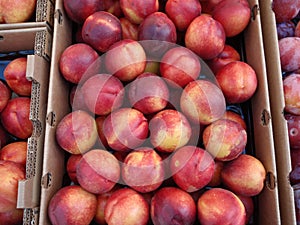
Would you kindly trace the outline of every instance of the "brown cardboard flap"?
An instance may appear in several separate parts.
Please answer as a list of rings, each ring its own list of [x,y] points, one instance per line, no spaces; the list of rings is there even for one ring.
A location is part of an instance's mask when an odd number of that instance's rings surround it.
[[[0,52],[3,53],[15,52],[17,51],[34,50],[35,54],[39,55],[43,57],[49,61],[51,56],[52,40],[51,30],[47,26],[35,27],[31,27],[29,28],[25,26],[24,28],[3,30],[0,30]]]
[[[46,110],[47,108],[48,88],[50,65],[44,58],[37,55],[27,55],[27,68],[26,75],[27,79],[32,80],[32,89],[31,104],[30,119],[37,125],[42,126],[41,130],[44,130],[45,124],[41,121],[45,121]],[[38,137],[41,135],[39,129],[35,129],[33,135],[34,136]]]
[[[26,77],[33,81],[32,88],[30,112],[30,118],[33,124],[34,129],[32,135],[28,140],[27,158],[26,169],[26,180],[19,182],[18,195],[18,208],[33,208],[39,206],[40,194],[41,171],[42,165],[42,160],[44,145],[44,141],[45,121],[47,98],[49,74],[50,64],[44,58],[37,55],[27,55],[27,66]]]
[[[39,198],[37,199],[36,195],[40,193],[33,190],[32,189],[33,185],[34,187],[34,179],[32,176],[32,178],[20,181],[19,180],[18,187],[18,195],[17,208],[23,208],[21,209],[28,208],[34,208],[39,202]]]
[[[291,170],[291,162],[289,150],[289,146],[287,122],[284,117],[284,95],[283,91],[281,67],[279,53],[275,16],[272,10],[272,0],[261,0],[260,3],[262,19],[262,28],[267,69],[268,84],[270,95],[270,99],[272,119],[276,156],[279,192],[280,209],[281,219],[283,224],[296,224],[295,210],[293,190],[289,182],[289,174]]]
[[[22,29],[16,29],[4,30],[0,30],[0,51],[1,53],[5,53],[22,50],[30,50],[34,49],[34,42],[36,34],[40,29],[41,28],[26,28]],[[16,40],[19,40],[17,43]],[[23,42],[21,41],[23,38]]]
[[[46,59],[37,55],[28,55],[27,58],[27,63],[26,78],[30,80],[33,80],[39,83],[43,82],[44,80],[48,80],[49,78],[49,76],[46,77],[42,76],[46,68],[48,72],[49,63],[45,60]]]
[[[255,156],[262,160],[267,170],[275,175],[276,175],[275,152],[273,141],[273,133],[271,119],[272,121],[269,99],[269,94],[267,82],[266,66],[264,62],[265,57],[263,47],[260,22],[260,15],[258,12],[252,19],[248,27],[245,31],[244,40],[245,38],[245,44],[246,60],[249,65],[254,69],[257,75],[258,83],[258,87],[254,95],[251,100],[252,118],[253,129],[254,131]],[[257,10],[258,4],[257,6],[256,1],[251,1],[253,2],[252,9]]]
[[[29,69],[27,75],[31,72],[33,73],[30,77],[32,78],[36,76],[34,74],[39,74],[40,78],[39,82],[33,78],[31,102],[30,111],[30,118],[33,124],[34,129],[32,135],[28,140],[27,156],[26,169],[26,180],[20,181],[18,189],[18,197],[17,208],[33,208],[39,206],[40,197],[40,193],[42,161],[43,152],[44,146],[44,142],[45,122],[47,93],[48,89],[47,86],[48,82],[47,78],[49,74],[49,63],[44,59],[38,56],[28,56],[29,62]],[[38,66],[31,61],[37,62],[38,60],[41,63]]]

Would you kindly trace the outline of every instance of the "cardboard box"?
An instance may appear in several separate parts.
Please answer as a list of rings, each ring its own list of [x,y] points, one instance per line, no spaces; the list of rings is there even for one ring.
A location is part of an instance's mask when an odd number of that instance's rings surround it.
[[[274,139],[277,166],[280,212],[283,224],[297,224],[296,221],[293,189],[290,184],[289,179],[289,174],[291,171],[291,163],[287,123],[284,117],[284,109],[285,103],[283,90],[282,75],[279,52],[275,16],[272,10],[272,0],[261,0],[260,2],[263,37],[264,39],[264,47],[266,59],[267,73],[270,98],[271,109]]]
[[[45,121],[45,115],[46,111],[50,65],[52,36],[48,26],[44,26],[40,27],[36,26],[35,27],[18,29],[0,30],[0,51],[1,55],[0,59],[1,65],[1,71],[3,71],[8,63],[12,60],[21,56],[27,56],[27,66],[26,77],[33,82],[32,87],[30,113],[30,119],[33,124],[33,134],[28,140],[26,171],[26,180],[19,181],[17,209],[18,208],[26,209],[24,211],[24,219],[31,221],[31,213],[34,208],[39,205],[40,201],[41,170],[44,145]]]
[[[239,44],[246,61],[254,68],[257,74],[259,83],[257,91],[249,104],[247,104],[248,119],[250,136],[249,145],[250,150],[258,159],[262,161],[267,171],[267,175],[264,188],[260,195],[255,198],[256,210],[254,214],[254,220],[253,224],[264,225],[269,225],[281,224],[280,218],[278,192],[277,174],[273,138],[272,122],[267,81],[263,43],[260,17],[261,17],[258,4],[258,0],[249,0],[253,15],[250,23],[245,32],[243,42]],[[44,149],[41,192],[41,197],[39,217],[35,224],[48,225],[50,222],[47,213],[48,204],[52,196],[64,185],[65,167],[65,153],[57,144],[55,138],[56,127],[59,121],[71,110],[68,101],[70,87],[68,83],[64,80],[59,71],[58,64],[60,56],[66,47],[72,44],[72,23],[68,18],[63,8],[62,0],[57,0],[55,4],[55,13],[52,54],[51,63],[46,127]]]
[[[0,24],[0,30],[16,29],[17,28],[21,26],[30,28],[30,27],[35,26],[36,23],[40,25],[44,24],[45,25],[49,25],[47,26],[53,27],[54,17],[53,18],[55,0],[37,0],[36,3],[36,8],[33,17],[28,21],[20,23],[2,24]]]

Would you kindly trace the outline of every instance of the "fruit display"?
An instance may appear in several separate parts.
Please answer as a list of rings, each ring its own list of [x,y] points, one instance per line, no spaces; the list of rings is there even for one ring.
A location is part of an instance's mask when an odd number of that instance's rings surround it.
[[[289,147],[288,151],[291,157],[291,170],[289,176],[290,185],[295,186],[295,194],[294,196],[295,200],[296,216],[297,224],[300,224],[300,211],[298,202],[299,198],[298,190],[299,178],[298,170],[299,160],[298,150],[299,148],[298,143],[299,139],[298,134],[299,128],[298,124],[299,110],[299,72],[300,66],[298,62],[298,49],[299,51],[298,42],[300,41],[300,37],[298,32],[299,26],[299,21],[300,1],[293,1],[289,2],[286,1],[277,0],[273,2],[272,10],[273,9],[276,21],[276,27],[278,42],[280,62],[280,66],[282,74],[282,87],[284,98],[284,117],[286,120],[288,133]]]
[[[209,9],[202,7],[203,1],[191,0],[182,2],[150,0],[145,1],[131,0],[111,1],[109,6],[100,1],[64,1],[62,5],[73,26],[73,41],[59,53],[59,63],[56,68],[69,87],[68,93],[69,107],[54,127],[55,141],[66,161],[64,184],[52,197],[46,209],[50,224],[198,224],[221,224],[225,221],[236,224],[254,223],[255,200],[265,186],[266,170],[262,161],[255,157],[251,148],[251,122],[247,117],[249,104],[259,85],[255,69],[243,59],[243,50],[237,42],[243,38],[243,32],[250,21],[250,6],[248,1],[222,1]],[[240,15],[242,19],[235,26],[231,23]],[[89,3],[84,12],[79,6]],[[232,12],[232,18],[228,16],[228,11]],[[82,217],[81,210],[87,216]],[[225,213],[230,208],[231,214]],[[246,177],[247,182],[240,181]]]
[[[0,218],[1,224],[22,224],[23,220],[23,209],[17,208],[18,182],[25,179],[25,175],[27,158],[27,140],[32,134],[34,128],[29,116],[30,112],[31,92],[31,88],[32,82],[26,78],[27,63],[27,59],[26,55],[21,55],[18,57],[10,60],[4,65],[2,77],[3,77],[0,81],[1,88],[0,93],[1,111],[0,109],[1,130],[0,153],[0,172],[3,183],[0,189]]]

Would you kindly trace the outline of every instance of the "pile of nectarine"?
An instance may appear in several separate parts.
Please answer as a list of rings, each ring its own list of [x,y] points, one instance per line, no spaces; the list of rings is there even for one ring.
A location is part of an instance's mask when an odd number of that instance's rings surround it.
[[[246,147],[249,140],[247,129],[251,124],[246,123],[241,105],[247,103],[255,93],[257,86],[256,72],[249,64],[241,61],[240,51],[227,43],[233,37],[241,37],[250,20],[250,7],[247,0],[202,0],[175,1],[141,0],[82,0],[76,1],[64,0],[64,7],[67,14],[73,22],[75,41],[61,53],[59,65],[60,73],[70,84],[70,112],[59,121],[56,130],[56,141],[67,156],[66,172],[69,176],[69,186],[65,186],[57,191],[49,202],[48,211],[49,218],[52,224],[120,224],[124,225],[161,224],[245,224],[253,220],[254,203],[253,198],[263,190],[266,173],[263,163],[248,153]],[[229,110],[235,107],[239,112]]]
[[[26,78],[27,60],[26,56],[20,56],[8,62],[3,71],[3,80],[0,80],[0,162],[0,174],[1,178],[0,197],[0,218],[1,224],[22,224],[23,220],[23,209],[16,209],[17,205],[18,181],[25,179],[25,175],[27,156],[27,139],[32,135],[33,129],[33,125],[30,119],[30,107],[32,82]]]
[[[299,155],[300,151],[300,107],[299,103],[300,97],[299,93],[300,87],[300,59],[299,55],[300,47],[300,24],[299,19],[300,5],[300,1],[289,1],[275,0],[273,3],[273,10],[275,15],[278,41],[283,82],[283,89],[285,101],[285,106],[284,111],[287,122],[291,157],[292,170],[290,174],[290,183],[296,186],[299,182],[299,177],[300,159]],[[296,209],[297,221],[300,221],[300,211],[299,207],[296,203]],[[299,202],[299,195],[295,194],[295,203]]]

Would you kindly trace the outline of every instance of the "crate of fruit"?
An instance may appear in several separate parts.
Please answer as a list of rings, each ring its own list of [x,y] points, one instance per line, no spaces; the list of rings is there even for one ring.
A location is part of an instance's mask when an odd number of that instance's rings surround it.
[[[280,198],[280,207],[282,218],[288,224],[299,224],[300,219],[298,186],[299,180],[299,145],[299,77],[299,48],[300,26],[299,19],[300,1],[287,1],[275,0],[273,1],[261,1],[262,21],[263,32],[266,60],[271,105],[273,121],[274,142],[276,151],[279,194]]]
[[[0,29],[9,29],[24,28],[39,25],[45,25],[53,27],[53,23],[54,19],[53,15],[54,9],[54,0],[14,0],[10,1],[4,0],[0,0],[0,16],[1,14],[0,23]]]
[[[0,192],[0,218],[1,224],[22,224],[23,218],[28,219],[29,211],[39,206],[41,167],[45,127],[45,116],[47,100],[48,83],[50,68],[51,48],[52,40],[51,32],[48,26],[33,26],[31,28],[0,30],[0,64],[1,102],[0,143],[1,179],[5,182],[1,185]],[[29,190],[25,193],[23,190]]]
[[[81,0],[82,5],[66,0],[58,0],[55,4],[53,39],[41,185],[41,198],[38,217],[31,223],[40,224],[205,224],[281,224],[273,134],[259,6],[258,0],[240,1],[224,0],[219,3],[211,1],[188,1],[128,0],[94,1],[100,9],[94,6],[83,8],[86,1]]]

